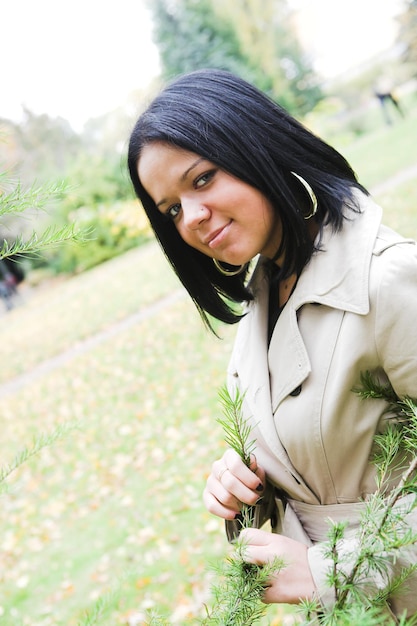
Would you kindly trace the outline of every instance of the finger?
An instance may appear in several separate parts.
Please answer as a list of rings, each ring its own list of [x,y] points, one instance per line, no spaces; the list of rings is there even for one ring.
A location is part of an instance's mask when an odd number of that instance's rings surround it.
[[[259,480],[258,485],[256,488],[256,491],[261,492],[265,489],[266,483],[266,475],[265,471],[262,467],[258,466],[255,473]]]
[[[271,576],[270,582],[271,583],[266,585],[261,600],[263,603],[268,604],[276,603],[276,592],[273,587],[273,583],[274,583],[273,579]]]
[[[258,467],[254,456],[254,462],[250,463],[259,474],[254,472],[250,467],[247,467],[238,454],[232,450],[228,450],[223,457],[224,464],[230,471],[241,483],[254,492],[258,491],[262,491],[265,481],[265,474],[262,468]],[[251,501],[247,503],[254,503]],[[260,475],[262,478],[260,481]],[[247,501],[242,499],[242,501]]]
[[[266,481],[266,475],[264,469],[258,465],[257,460],[254,454],[251,454],[251,460],[249,468],[259,479],[259,483],[256,489],[259,492],[263,491]]]
[[[277,555],[271,552],[270,546],[249,545],[243,544],[242,556],[244,561],[247,563],[252,564],[259,566],[264,566],[270,563],[276,559]]]
[[[257,503],[260,497],[260,492],[257,491],[249,487],[244,483],[234,474],[232,470],[228,470],[222,474],[220,485],[224,488],[229,495],[236,499],[239,503],[243,503],[253,505]],[[231,500],[227,497],[226,499],[219,493],[218,497],[221,502],[231,504]],[[256,479],[255,483],[252,482],[256,487],[260,484],[258,479]]]
[[[256,473],[258,469],[257,459],[256,458],[254,454],[251,454],[250,457],[250,461],[249,468],[250,468],[252,472]]]
[[[293,550],[292,545],[299,546],[299,543],[285,537],[258,529],[252,528],[242,530],[241,537],[244,547],[243,557],[245,561],[259,565],[265,564],[279,557],[286,563],[289,550]]]
[[[221,483],[216,477],[211,474],[208,478],[206,484],[206,489],[222,504],[228,508],[232,509],[236,512],[240,511],[242,501],[239,497],[235,495],[233,491],[229,489],[225,483],[227,483],[226,479],[229,472],[223,477]]]
[[[224,463],[227,467],[238,469],[240,465],[241,466],[246,467],[242,460],[240,456],[236,451],[229,447],[224,454],[222,459]]]
[[[263,530],[253,528],[249,528],[242,531],[241,536],[243,542],[249,546],[258,546],[262,547],[265,546],[269,546],[271,542],[271,533]]]
[[[220,482],[222,473],[227,469],[227,466],[222,458],[216,461],[212,464],[212,470],[211,472],[213,476],[215,476]]]
[[[223,475],[227,472],[231,471],[227,466],[223,458],[214,462],[212,466],[212,470],[211,474],[208,479],[212,485],[213,489],[217,489],[215,484],[216,482],[221,483],[224,491],[224,487],[222,481]]]
[[[214,462],[212,466],[212,474],[220,483],[224,473],[227,471],[232,471],[230,472],[235,473],[238,478],[241,471],[241,466],[246,467],[242,461],[239,456],[232,450],[230,450],[224,454],[222,458]]]
[[[226,520],[234,520],[239,513],[240,509],[239,503],[236,501],[234,502],[232,507],[227,506],[220,501],[206,487],[203,493],[203,501],[205,505],[207,510],[212,514],[222,518]]]

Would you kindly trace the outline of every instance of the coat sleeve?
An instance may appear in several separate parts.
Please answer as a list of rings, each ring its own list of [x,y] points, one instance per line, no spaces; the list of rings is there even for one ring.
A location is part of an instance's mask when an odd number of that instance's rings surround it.
[[[375,340],[381,365],[396,392],[399,397],[409,396],[417,399],[417,333],[416,329],[417,309],[417,245],[405,242],[398,245],[389,247],[376,256],[374,263],[378,265],[378,271],[379,279],[376,284],[375,293],[371,295],[371,304],[375,309]]]
[[[417,332],[416,328],[417,310],[417,246],[412,242],[404,241],[400,244],[383,247],[376,253],[371,270],[374,274],[371,289],[371,313],[375,318],[374,337],[381,368],[384,370],[396,393],[400,397],[408,396],[417,399]],[[319,543],[309,548],[308,554],[310,567],[322,605],[330,608],[335,602],[335,592],[329,583],[328,576],[332,566],[331,560],[325,557],[323,543]],[[417,564],[417,546],[414,546],[401,550],[394,557],[387,559],[385,572],[371,573],[364,583],[365,590],[371,595],[385,586],[404,569]],[[417,573],[413,572],[404,584],[400,592],[391,598],[390,605],[393,614],[398,615],[406,609],[409,615],[417,613]],[[358,546],[358,537],[346,535],[339,547],[344,569],[347,573],[354,562]],[[412,508],[405,518],[409,528],[415,533],[417,532],[417,511]],[[404,500],[398,502],[397,507],[404,506]]]

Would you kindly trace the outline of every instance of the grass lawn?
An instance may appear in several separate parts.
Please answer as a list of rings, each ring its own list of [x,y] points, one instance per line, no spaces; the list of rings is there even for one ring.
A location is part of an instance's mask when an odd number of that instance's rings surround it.
[[[94,334],[105,331],[107,327],[123,319],[180,287],[179,281],[168,267],[167,262],[156,245],[152,243],[135,250],[130,251],[108,263],[96,267],[70,280],[62,282],[57,288],[49,289],[45,293],[43,289],[23,292],[24,307],[17,307],[7,318],[7,328],[3,327],[2,360],[4,364],[0,372],[0,384],[12,377],[31,369],[42,360],[55,356]],[[12,341],[8,341],[7,337],[12,337]]]
[[[156,610],[171,624],[197,624],[204,611],[213,574],[209,564],[224,557],[227,549],[221,521],[209,516],[202,504],[202,490],[211,465],[223,449],[221,429],[215,421],[220,412],[217,392],[222,383],[236,328],[218,325],[221,341],[204,329],[192,304],[185,296],[124,328],[77,354],[44,375],[26,379],[16,391],[2,395],[1,466],[12,463],[15,455],[41,433],[47,433],[66,423],[74,429],[13,472],[6,482],[7,491],[3,492],[0,522],[0,625],[5,626],[79,626],[88,624],[137,626],[146,622],[146,610]],[[95,335],[112,329],[124,319],[181,287],[155,244],[149,244],[49,289],[33,290],[19,307],[1,317],[2,365],[0,383],[5,383]],[[410,138],[416,112],[400,123],[377,131],[343,150],[367,185],[375,186],[417,162],[417,150]],[[385,222],[409,236],[417,236],[417,181],[410,180],[375,197],[384,205]],[[288,624],[281,608],[269,608],[267,624]]]
[[[213,558],[225,548],[221,524],[202,509],[201,494],[207,471],[222,445],[220,428],[216,426],[217,390],[222,383],[234,329],[224,329],[224,340],[217,340],[204,330],[191,303],[185,299],[144,321],[45,377],[27,385],[22,391],[2,399],[2,422],[1,459],[6,463],[39,432],[50,432],[59,424],[70,422],[78,427],[16,471],[8,481],[9,493],[3,494],[0,548],[2,558],[0,602],[4,614],[0,624],[77,625],[83,613],[102,594],[120,585],[121,601],[111,600],[110,616],[99,620],[100,624],[128,624],[129,617],[155,605],[159,611],[182,611],[177,623],[201,610],[208,584],[207,557]],[[95,304],[100,308],[100,293]]]
[[[406,118],[400,119],[390,126],[382,125],[373,132],[362,135],[353,142],[339,147],[337,141],[332,144],[339,149],[351,164],[359,179],[366,187],[371,188],[388,179],[409,166],[417,164],[417,146],[416,135],[417,113],[417,101],[414,109],[410,110]]]

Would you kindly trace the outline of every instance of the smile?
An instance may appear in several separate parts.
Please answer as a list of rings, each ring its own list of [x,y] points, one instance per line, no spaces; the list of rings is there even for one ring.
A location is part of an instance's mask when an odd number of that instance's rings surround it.
[[[221,245],[224,239],[227,235],[229,228],[232,222],[230,219],[230,222],[218,230],[213,233],[207,238],[206,243],[211,249],[214,249]]]

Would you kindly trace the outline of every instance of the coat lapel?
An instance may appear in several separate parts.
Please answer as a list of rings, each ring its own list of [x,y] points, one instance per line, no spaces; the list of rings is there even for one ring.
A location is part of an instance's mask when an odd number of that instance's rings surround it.
[[[292,474],[296,473],[278,436],[276,429],[271,401],[270,366],[267,341],[268,309],[268,282],[262,272],[262,276],[258,276],[256,282],[256,306],[251,306],[247,314],[240,322],[233,358],[236,368],[235,374],[238,378],[241,391],[245,393],[245,407],[246,419],[251,418],[271,451],[284,465]],[[294,312],[294,328],[297,332],[297,337],[293,342],[290,338],[284,352],[294,358],[291,346],[298,345],[298,355],[302,354],[303,367],[299,371],[298,362],[290,365],[286,377],[287,383],[282,383],[282,388],[291,388],[291,376],[296,382],[309,374],[309,364],[307,354],[299,333]]]
[[[274,412],[281,401],[303,383],[311,371],[310,362],[305,345],[300,332],[297,319],[297,312],[294,307],[294,302],[291,297],[279,317],[272,336],[268,353],[268,363],[269,367],[272,408]]]

